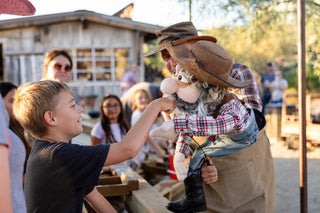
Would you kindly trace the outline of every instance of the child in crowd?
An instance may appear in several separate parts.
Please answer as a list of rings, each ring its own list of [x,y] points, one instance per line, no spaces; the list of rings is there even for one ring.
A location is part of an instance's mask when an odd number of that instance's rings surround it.
[[[23,180],[25,168],[26,163],[25,162],[31,148],[27,143],[24,137],[24,130],[17,120],[15,118],[13,114],[12,103],[13,105],[13,98],[15,94],[16,90],[16,86],[10,82],[0,82],[0,86],[1,96],[3,100],[6,110],[9,116],[9,130],[8,130],[10,137],[10,148],[9,157],[10,177],[11,187],[12,203],[13,211],[17,213],[19,212],[23,213],[26,212],[26,207],[24,194],[23,189]]]
[[[93,146],[84,146],[67,143],[74,137],[83,132],[81,121],[83,109],[75,103],[71,89],[65,84],[60,82],[47,80],[43,81],[28,83],[19,87],[16,93],[13,106],[15,116],[25,129],[38,139],[34,143],[28,160],[25,184],[25,192],[27,208],[27,212],[81,212],[83,204],[83,199],[85,199],[99,212],[116,212],[108,201],[99,193],[95,187],[97,184],[100,173],[103,166],[119,163],[132,158],[136,156],[143,145],[146,137],[155,119],[160,111],[172,112],[175,106],[172,100],[165,98],[158,99],[150,103],[135,126],[133,126],[121,142],[117,143]]]
[[[123,138],[130,128],[130,125],[125,116],[122,106],[122,104],[118,96],[114,95],[106,94],[100,102],[100,114],[101,120],[95,124],[91,132],[91,145],[106,144],[110,144],[120,142]]]
[[[100,114],[101,120],[95,124],[91,131],[91,145],[108,144],[117,143],[121,141],[129,130],[130,129],[130,125],[125,116],[124,109],[123,111],[121,100],[115,95],[107,94],[101,99],[100,104]],[[119,164],[126,164],[126,162],[123,162]]]
[[[24,129],[16,119],[14,116],[12,106],[14,98],[15,93],[17,89],[17,86],[10,82],[0,82],[0,87],[1,95],[3,99],[5,106],[10,118],[9,127],[20,139],[23,144],[25,149],[26,157],[24,161],[25,162],[24,164],[23,175],[25,175],[26,165],[27,159],[31,150],[31,147],[27,141],[25,135]]]
[[[151,102],[151,98],[147,91],[142,89],[138,89],[140,90],[136,90],[133,96],[132,104],[132,108],[131,125],[134,125],[138,120],[139,119],[149,103]],[[162,158],[164,158],[166,154],[166,153],[158,144],[153,138],[148,135],[147,138],[146,142],[141,150],[137,156],[133,159],[138,165],[142,163],[147,157],[147,155],[150,151],[153,152],[157,151]],[[158,127],[156,124],[153,124],[151,128],[151,130]]]

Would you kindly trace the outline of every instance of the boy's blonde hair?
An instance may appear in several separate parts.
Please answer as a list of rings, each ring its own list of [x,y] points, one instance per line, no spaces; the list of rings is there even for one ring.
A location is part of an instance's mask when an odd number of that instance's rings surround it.
[[[39,138],[45,135],[47,131],[47,124],[45,123],[44,116],[45,112],[50,111],[54,111],[56,106],[58,103],[58,98],[61,92],[63,91],[72,93],[71,89],[65,84],[57,81],[45,80],[46,81],[33,82],[22,85],[17,89],[14,100],[13,105],[13,111],[16,118],[24,128],[34,136],[34,137]]]

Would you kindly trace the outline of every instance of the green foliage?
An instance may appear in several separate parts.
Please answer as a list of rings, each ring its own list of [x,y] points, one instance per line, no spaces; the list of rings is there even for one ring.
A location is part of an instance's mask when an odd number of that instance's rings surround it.
[[[198,0],[178,0],[185,5],[191,4],[199,9],[204,19],[215,18],[216,14],[223,14],[226,16],[231,13],[233,14],[232,19],[223,25],[210,29],[204,30],[199,34],[215,36],[218,40],[217,43],[226,49],[234,61],[246,64],[254,71],[260,74],[265,71],[267,62],[272,60],[276,62],[276,68],[282,71],[291,88],[298,89],[297,70],[297,10],[296,1],[284,0],[228,0],[220,1]],[[306,38],[306,68],[307,88],[308,92],[320,92],[320,32],[317,27],[320,26],[320,5],[318,0],[306,0],[305,8],[306,14],[305,24]],[[165,70],[159,53],[154,57],[145,58],[145,62],[159,71]],[[147,47],[152,49],[156,47],[156,42]],[[191,11],[194,12],[195,8]]]
[[[209,30],[203,31],[203,34],[208,34],[214,36],[218,39],[218,43],[227,50],[234,60],[249,65],[255,71],[261,74],[266,70],[266,63],[272,60],[276,62],[276,69],[282,70],[287,81],[288,79],[289,87],[297,89],[298,85],[297,76],[297,10],[295,1],[281,0],[280,1],[270,0],[265,1],[259,0],[240,0],[238,1],[230,0],[220,1],[220,6],[226,11],[230,10],[237,11],[247,15],[245,20],[242,15],[235,16],[235,19],[241,19],[242,26],[235,26],[233,23]],[[319,40],[320,34],[318,28],[320,21],[320,5],[314,1],[308,0],[305,5],[306,11],[306,21],[305,25],[306,35],[306,68],[307,88],[308,92],[320,92],[320,61],[318,55],[320,53]]]

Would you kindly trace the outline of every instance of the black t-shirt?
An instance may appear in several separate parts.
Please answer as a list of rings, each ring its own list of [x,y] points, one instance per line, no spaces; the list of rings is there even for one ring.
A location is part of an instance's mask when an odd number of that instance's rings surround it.
[[[103,166],[109,151],[109,145],[87,146],[83,146],[75,144],[63,143],[51,143],[46,141],[36,140],[33,145],[32,150],[28,159],[24,190],[27,208],[27,212],[52,212],[56,213],[71,212],[81,213],[82,209],[84,196],[93,190],[94,186],[98,184],[98,179]]]

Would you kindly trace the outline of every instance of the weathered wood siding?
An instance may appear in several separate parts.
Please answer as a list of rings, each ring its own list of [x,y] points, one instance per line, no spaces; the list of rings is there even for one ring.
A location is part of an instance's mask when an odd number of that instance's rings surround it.
[[[0,30],[0,42],[3,46],[4,76],[4,80],[11,81],[17,85],[32,81],[36,81],[41,79],[42,75],[43,60],[46,52],[53,48],[61,48],[71,50],[75,50],[81,48],[129,48],[128,63],[134,63],[141,64],[139,71],[139,81],[144,81],[144,71],[142,47],[144,41],[142,33],[132,30],[110,26],[103,24],[86,21],[66,21],[48,25],[16,28],[7,30]],[[107,92],[121,95],[119,79],[111,81],[89,82],[73,82],[69,83],[77,95],[98,94],[97,102]],[[97,104],[93,107],[97,110]]]

